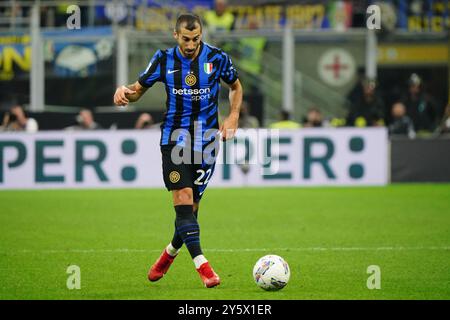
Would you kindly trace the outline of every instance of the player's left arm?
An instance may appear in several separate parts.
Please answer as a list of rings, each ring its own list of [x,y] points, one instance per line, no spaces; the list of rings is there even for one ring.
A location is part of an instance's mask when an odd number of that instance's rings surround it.
[[[232,83],[233,84],[228,85],[230,89],[229,95],[230,107],[230,113],[226,119],[223,122],[220,128],[220,131],[224,140],[232,139],[235,135],[236,131],[238,128],[238,123],[240,111],[241,106],[243,97],[243,91],[242,86],[238,78],[237,80]]]

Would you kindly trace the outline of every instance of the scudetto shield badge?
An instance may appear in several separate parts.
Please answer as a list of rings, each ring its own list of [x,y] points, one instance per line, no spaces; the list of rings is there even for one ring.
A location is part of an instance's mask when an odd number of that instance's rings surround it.
[[[213,69],[213,64],[211,63],[204,63],[204,69],[205,73],[209,75],[210,74],[212,73]]]

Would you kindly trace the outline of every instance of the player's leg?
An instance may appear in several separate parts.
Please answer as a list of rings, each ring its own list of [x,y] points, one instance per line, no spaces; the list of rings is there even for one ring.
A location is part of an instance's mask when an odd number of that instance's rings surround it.
[[[174,253],[182,247],[183,243],[183,241],[179,235],[176,229],[176,225],[175,227],[174,234],[171,242],[169,247]],[[198,219],[198,211],[199,205],[198,201],[196,204],[194,201],[193,208],[193,213],[195,218]]]
[[[203,254],[200,245],[200,231],[196,216],[194,214],[193,192],[192,188],[183,188],[181,189],[172,191],[174,208],[176,213],[174,238],[171,243],[177,249],[181,248],[182,244],[184,243],[193,258]]]
[[[198,207],[198,201],[194,202],[193,187],[194,180],[192,175],[193,169],[191,165],[174,165],[171,160],[171,149],[168,147],[161,147],[163,158],[163,171],[164,181],[168,190],[172,192],[174,208],[176,213],[174,237],[151,268],[148,275],[149,281],[156,281],[163,277],[174,260],[183,244],[185,243],[192,257],[198,271],[203,264],[201,277],[203,281],[208,288],[219,284],[219,279],[209,266],[206,259],[203,255],[200,245],[199,228],[196,216]],[[202,273],[207,275],[206,279],[202,275]]]
[[[175,234],[172,240],[163,251],[158,260],[154,263],[149,272],[148,277],[150,281],[156,281],[163,277],[173,262],[184,242],[192,256],[202,256],[202,252],[200,247],[199,234],[199,229],[197,221],[193,214],[193,195],[192,188],[188,187],[179,189],[172,190],[174,208],[176,213],[175,226]],[[172,179],[173,182],[178,179]]]
[[[204,162],[194,165],[194,169],[193,172],[195,173],[193,189],[193,200],[194,204],[193,208],[197,213],[197,218],[198,216],[199,204],[208,184],[214,170],[214,162],[209,164]],[[212,287],[220,284],[220,278],[214,271],[210,264],[203,255],[193,259],[197,270],[202,280],[207,287]]]
[[[165,249],[158,260],[152,267],[149,273],[149,280],[154,281],[159,280],[167,271],[180,249],[184,242],[189,251],[196,267],[206,287],[214,287],[220,283],[220,279],[210,266],[203,254],[200,245],[200,230],[195,213],[198,209],[198,203],[204,190],[200,191],[195,186],[196,177],[193,176],[197,169],[189,164],[174,165],[171,159],[171,149],[168,147],[161,147],[161,151],[163,156],[163,173],[164,181],[168,190],[172,191],[174,208],[176,212],[175,231],[176,235]],[[195,188],[195,193],[192,189]]]
[[[172,146],[161,146],[163,177],[166,188],[174,194],[178,195],[182,195],[186,192],[179,192],[179,190],[187,189],[192,187],[191,170],[190,165],[178,164],[174,164],[172,160]],[[163,277],[176,257],[183,243],[181,239],[181,243],[176,241],[168,244],[160,256],[150,269],[148,275],[148,279],[151,281],[156,281]],[[192,206],[192,195],[191,200],[187,202]],[[176,207],[174,211],[178,211]]]
[[[174,205],[176,212],[176,231],[178,236],[186,246],[193,260],[195,267],[199,274],[205,286],[209,288],[220,284],[220,280],[216,273],[214,272],[205,256],[203,254],[200,243],[200,228],[196,217],[194,214],[194,209],[198,209],[198,202],[194,202],[193,188],[185,188],[180,190],[173,190],[173,197]]]
[[[198,219],[198,212],[199,204],[203,190],[199,191],[199,182],[203,185],[203,181],[197,181],[198,177],[194,176],[192,179],[193,181],[192,185],[193,197],[193,213],[196,220]],[[174,250],[179,250],[182,246],[184,242],[177,231],[176,225],[175,230],[170,246]],[[203,164],[194,165],[193,171],[196,175],[199,171],[203,176],[207,175],[210,176],[212,172],[207,170],[211,167],[203,168]],[[174,203],[180,200],[175,197],[176,194],[174,193]],[[196,157],[194,153],[193,161]],[[206,187],[206,183],[204,187]]]

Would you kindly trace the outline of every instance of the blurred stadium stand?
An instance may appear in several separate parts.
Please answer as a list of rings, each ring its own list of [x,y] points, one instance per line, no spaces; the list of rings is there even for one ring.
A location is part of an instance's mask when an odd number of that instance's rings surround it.
[[[449,99],[449,2],[436,0],[408,1],[404,0],[382,1],[272,1],[228,0],[228,9],[235,19],[231,30],[210,32],[211,28],[205,26],[204,40],[226,49],[231,55],[240,72],[251,112],[264,127],[277,120],[280,109],[288,109],[296,121],[301,122],[310,106],[316,106],[321,110],[329,126],[342,126],[358,91],[359,82],[364,75],[377,79],[377,94],[385,101],[385,125],[390,122],[390,106],[407,93],[408,78],[415,72],[421,77],[426,94],[433,97],[436,106],[434,124],[438,125]],[[113,1],[11,1],[0,1],[0,90],[1,112],[6,111],[13,102],[21,104],[41,122],[41,129],[56,129],[58,123],[65,123],[63,115],[67,113],[72,117],[80,108],[87,107],[99,114],[111,113],[112,118],[117,111],[112,105],[112,94],[117,84],[133,82],[156,50],[175,45],[171,33],[177,15],[183,11],[193,11],[203,17],[207,11],[214,10],[214,0],[175,1],[139,0]],[[165,95],[163,86],[159,84],[140,101],[129,108],[130,112],[148,111],[158,119],[165,110]],[[372,3],[381,7],[382,29],[376,32],[369,32],[366,27],[367,9]],[[80,30],[67,30],[67,19],[72,15],[65,10],[74,3],[80,7]],[[227,94],[222,92],[222,105],[226,106]],[[123,119],[124,111],[116,114]]]

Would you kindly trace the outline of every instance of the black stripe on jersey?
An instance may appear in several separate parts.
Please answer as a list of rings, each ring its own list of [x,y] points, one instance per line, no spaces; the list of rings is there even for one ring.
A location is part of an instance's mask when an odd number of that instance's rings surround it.
[[[209,76],[208,81],[210,83],[212,83],[216,76],[217,72],[221,73],[220,72],[219,66],[220,68],[219,59],[218,61],[217,59],[212,62],[213,66],[213,68],[214,72]]]
[[[220,54],[222,58],[221,61],[222,59],[222,64],[220,64],[219,68],[219,72],[221,72],[224,67],[227,63],[228,62],[227,58],[223,52],[220,52]]]
[[[147,80],[156,70],[161,61],[161,56],[159,53],[158,56],[156,60],[152,64],[147,72],[141,76],[138,80],[139,83],[144,87],[148,87],[148,85],[146,83]],[[161,72],[161,69],[160,70]]]
[[[161,82],[165,83],[166,81],[166,74],[167,56],[167,51],[162,51],[162,55],[160,65],[160,74]]]
[[[220,91],[220,88],[217,89],[219,90],[216,90],[215,94],[210,97],[209,100],[209,105],[213,104],[218,105],[218,99]]]
[[[210,52],[207,56],[207,59],[208,61],[212,59],[216,54],[220,53],[220,49],[211,47],[212,46],[208,46],[211,51]]]
[[[195,128],[194,126],[195,124],[198,120],[201,108],[201,104],[200,100],[194,100],[196,101],[192,101],[192,110],[190,122],[190,133],[195,135],[196,133],[194,132]],[[200,83],[199,62],[199,57],[201,53],[201,49],[197,57],[191,63],[191,69],[190,71],[195,75],[197,79],[196,83],[192,86],[192,89],[200,89]],[[191,145],[192,150],[194,150],[195,138],[196,137],[192,136]],[[202,126],[204,125],[203,123]]]
[[[216,112],[208,118],[207,119],[205,123],[205,127],[209,128],[211,127],[211,123],[217,118],[218,114],[217,109]],[[217,123],[215,127],[219,126],[218,125]]]
[[[218,106],[218,99],[220,92],[220,87],[218,87],[214,95],[211,95],[209,99],[208,100],[208,104],[210,105],[214,105]]]
[[[209,98],[209,102],[208,100],[209,105],[214,105],[218,106],[218,102],[219,90],[218,88],[215,95]],[[210,127],[210,125],[212,122],[217,116],[217,112],[218,108],[217,108],[216,112],[212,115],[207,118],[205,122],[206,127]]]
[[[161,128],[163,127],[167,120],[167,114],[169,109],[170,99],[170,92],[169,87],[166,83],[166,75],[167,55],[167,50],[163,52],[163,56],[161,60],[161,67],[160,71],[161,75],[161,81],[167,85],[165,85],[166,97],[166,111],[164,115],[162,125],[161,123]],[[162,145],[163,134],[161,132],[160,145]]]
[[[200,79],[199,64],[199,60],[197,59],[191,63],[191,72],[195,75],[197,79],[196,83],[192,86],[192,89],[200,89]],[[200,104],[200,100],[197,100],[192,102],[192,114],[198,116],[198,112],[199,113],[201,108]]]
[[[208,53],[207,57],[207,61],[213,64],[213,68],[214,72],[209,76],[208,81],[210,83],[213,81],[216,76],[216,72],[220,72],[220,61],[219,59],[221,51],[220,49],[211,47],[212,46],[208,46],[211,51]]]
[[[166,122],[167,114],[167,113],[169,109],[170,97],[170,93],[169,88],[166,83],[166,76],[167,56],[167,50],[166,50],[162,52],[163,54],[161,61],[160,73],[161,75],[161,82],[165,84],[166,98],[166,112],[164,118],[164,123]],[[162,140],[162,133],[161,135],[161,142]]]
[[[178,95],[177,93],[175,104],[176,108],[176,112],[174,116],[174,120],[169,140],[171,140],[173,131],[178,128],[180,128],[183,111],[183,95]],[[179,72],[175,72],[174,75],[174,88],[177,89],[181,89],[183,88],[182,81],[182,63],[176,52],[174,51],[173,58],[174,56],[174,65],[173,69],[176,70],[180,70]],[[177,48],[173,49],[177,51]],[[173,140],[172,143],[174,143]]]

